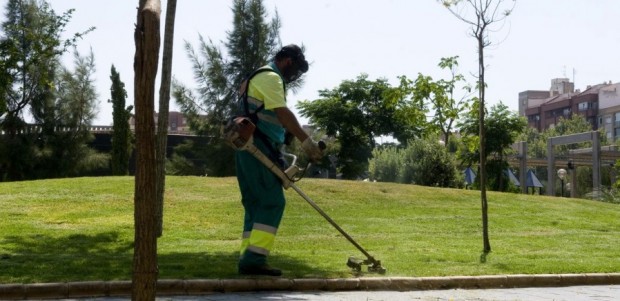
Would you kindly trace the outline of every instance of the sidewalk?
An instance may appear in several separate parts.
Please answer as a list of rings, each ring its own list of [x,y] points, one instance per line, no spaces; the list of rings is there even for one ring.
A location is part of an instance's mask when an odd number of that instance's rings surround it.
[[[312,301],[406,301],[414,300],[433,301],[492,301],[503,300],[536,301],[614,301],[620,299],[620,285],[608,286],[579,286],[555,288],[524,288],[502,289],[475,289],[469,290],[457,289],[402,292],[380,291],[332,292],[269,292],[247,293],[222,293],[200,296],[178,296],[160,297],[156,300],[165,301],[249,301],[262,300],[277,301],[281,300]],[[102,301],[121,301],[130,300],[130,298],[100,298],[91,300]],[[77,301],[77,299],[65,299],[69,301]]]
[[[606,274],[566,274],[433,277],[346,278],[336,279],[301,279],[267,278],[185,280],[158,280],[158,292],[159,300],[214,300],[221,301],[244,300],[605,300],[620,300],[620,273],[608,273]],[[81,299],[104,300],[127,300],[131,294],[131,281],[92,281],[87,282],[27,284],[14,284],[0,285],[0,300],[31,299],[59,299],[74,300]]]

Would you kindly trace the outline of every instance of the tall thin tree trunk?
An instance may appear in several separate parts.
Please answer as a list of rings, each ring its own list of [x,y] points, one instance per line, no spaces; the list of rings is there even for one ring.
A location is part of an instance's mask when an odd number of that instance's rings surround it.
[[[479,175],[480,179],[483,234],[483,253],[481,257],[481,261],[486,261],[486,255],[491,252],[491,248],[489,240],[488,217],[488,206],[486,190],[487,176],[486,164],[487,162],[487,156],[485,146],[486,140],[485,113],[485,79],[484,48],[492,43],[488,39],[488,32],[493,24],[504,22],[514,9],[516,1],[495,0],[477,1],[452,1],[436,0],[450,10],[451,13],[461,20],[470,25],[472,29],[472,35],[477,42],[479,69],[478,80],[479,100],[480,104],[479,109],[480,169]],[[471,9],[463,9],[468,6]]]
[[[156,216],[157,220],[156,231],[158,237],[161,237],[163,233],[163,216],[165,183],[165,167],[168,127],[169,122],[168,118],[169,112],[173,50],[174,30],[177,0],[167,0],[163,55],[161,84],[159,98],[159,110],[157,130],[157,146],[156,151],[157,169],[156,196],[157,208]]]
[[[160,40],[160,19],[161,9],[159,0],[140,0],[137,15],[137,21],[134,36],[136,47],[134,62],[134,99],[136,110],[136,166],[134,207],[135,240],[133,262],[132,293],[132,300],[155,300],[158,271],[157,264],[157,239],[155,231],[155,201],[156,197],[155,176],[156,172],[155,145],[154,105],[155,81],[158,67]]]
[[[485,145],[486,138],[485,117],[485,84],[484,49],[484,29],[482,29],[477,37],[478,41],[479,69],[479,96],[480,100],[479,113],[479,126],[480,148],[480,176],[481,202],[482,214],[483,236],[483,256],[489,253],[491,249],[489,237],[488,220],[488,206],[486,190],[487,176],[486,166],[487,159]]]

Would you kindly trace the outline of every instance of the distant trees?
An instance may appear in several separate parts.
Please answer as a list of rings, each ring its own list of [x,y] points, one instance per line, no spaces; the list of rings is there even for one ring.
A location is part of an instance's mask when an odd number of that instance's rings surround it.
[[[324,131],[327,135],[335,137],[340,147],[338,154],[338,166],[343,178],[354,179],[362,175],[368,169],[368,162],[376,145],[375,138],[385,135],[396,137],[401,143],[406,144],[409,139],[421,136],[424,131],[420,128],[425,125],[425,111],[422,103],[413,98],[411,94],[410,81],[403,77],[400,86],[396,88],[390,86],[386,79],[379,79],[374,81],[368,80],[368,76],[363,74],[356,79],[343,81],[339,86],[331,90],[323,90],[319,92],[320,98],[313,101],[303,101],[298,104],[301,116],[307,117],[316,126],[317,130]]]
[[[489,158],[489,163],[487,170],[490,176],[488,185],[491,190],[500,191],[505,191],[507,187],[506,182],[507,177],[504,173],[509,166],[507,160],[507,151],[510,147],[525,130],[527,126],[527,122],[524,118],[509,110],[507,106],[500,102],[492,107],[486,119],[485,126],[486,139],[485,140],[485,149]],[[479,130],[479,119],[478,115],[480,102],[475,102],[468,114],[464,119],[460,127],[463,137],[462,139],[464,147],[461,152],[460,157],[466,165],[477,164],[480,158],[479,138],[478,134]]]
[[[520,140],[527,142],[528,158],[546,158],[547,154],[547,140],[552,137],[563,136],[593,131],[592,126],[581,114],[573,114],[568,118],[560,118],[554,126],[546,129],[539,133],[535,128],[527,127],[523,134],[520,136]],[[580,166],[573,171],[577,173],[577,183],[571,183],[573,189],[578,189],[578,195],[583,195],[592,189],[592,171],[590,167]],[[568,156],[570,150],[584,148],[592,147],[592,142],[582,142],[582,143],[559,145],[555,146],[554,155],[558,157]],[[547,167],[537,167],[537,176],[542,179],[547,179]],[[601,145],[605,145],[609,143],[605,135],[601,133]],[[606,179],[606,173],[603,173],[603,179]],[[604,165],[603,170],[608,169]],[[572,181],[571,177],[568,181]]]
[[[5,7],[5,20],[2,24],[3,36],[0,40],[0,88],[2,103],[0,109],[7,114],[1,125],[5,133],[0,144],[0,180],[18,180],[32,178],[70,176],[82,170],[101,164],[101,158],[84,148],[83,145],[90,137],[84,128],[93,118],[96,105],[96,94],[93,87],[94,57],[91,52],[90,56],[82,57],[76,52],[74,58],[75,70],[71,71],[61,66],[60,57],[76,44],[76,40],[94,28],[76,34],[70,39],[62,41],[61,34],[71,17],[72,10],[57,16],[46,1],[28,0],[9,0]],[[41,127],[41,131],[27,135],[17,135],[27,127],[24,117],[31,115],[35,123]]]
[[[378,181],[411,184],[440,187],[459,187],[462,182],[461,177],[458,171],[457,164],[454,156],[448,152],[447,148],[442,146],[439,140],[436,136],[428,136],[430,137],[410,141],[407,146],[401,147],[392,145],[376,148],[373,152],[373,156],[370,160],[369,173],[370,179]]]
[[[38,140],[35,144],[37,152],[39,165],[36,169],[36,178],[43,178],[77,176],[87,171],[107,168],[109,156],[104,154],[100,154],[86,145],[95,137],[89,132],[89,127],[95,117],[98,98],[94,84],[95,61],[92,51],[89,56],[82,57],[78,52],[74,50],[74,70],[69,70],[59,66],[60,72],[54,85],[54,89],[50,89],[48,99],[42,102],[36,101],[31,104],[31,112],[36,123],[42,127],[42,131]]]

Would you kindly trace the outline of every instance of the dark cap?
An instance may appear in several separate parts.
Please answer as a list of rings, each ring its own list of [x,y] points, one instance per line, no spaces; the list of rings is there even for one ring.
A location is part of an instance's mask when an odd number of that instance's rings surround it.
[[[304,56],[303,51],[300,47],[294,44],[291,44],[284,46],[277,52],[276,57],[277,58],[296,58],[301,56],[302,57]]]
[[[294,44],[285,45],[281,50],[276,53],[275,60],[279,60],[283,58],[291,58],[299,70],[303,73],[308,72],[308,63],[305,58],[303,51],[300,47]]]

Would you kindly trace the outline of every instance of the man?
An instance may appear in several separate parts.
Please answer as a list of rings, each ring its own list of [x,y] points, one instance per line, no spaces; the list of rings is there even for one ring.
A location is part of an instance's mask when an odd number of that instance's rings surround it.
[[[302,142],[302,148],[312,162],[322,158],[322,151],[301,127],[295,115],[286,107],[286,84],[297,79],[308,70],[308,64],[300,47],[296,45],[286,45],[278,52],[272,62],[262,68],[268,71],[256,73],[247,84],[247,104],[249,113],[255,113],[258,119],[254,143],[262,152],[277,163],[281,157],[278,151],[285,140],[286,131]],[[242,203],[245,210],[244,225],[238,270],[241,275],[258,275],[281,276],[281,270],[270,267],[267,263],[267,257],[274,244],[275,236],[282,217],[285,205],[285,199],[280,180],[272,172],[247,151],[237,151],[236,156],[237,177],[242,197]]]

